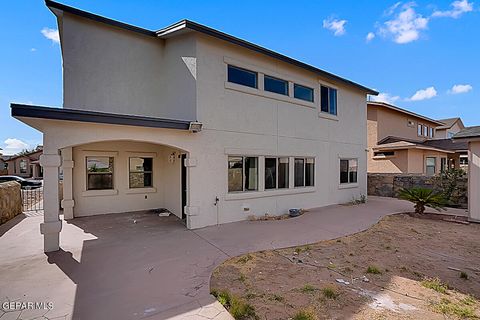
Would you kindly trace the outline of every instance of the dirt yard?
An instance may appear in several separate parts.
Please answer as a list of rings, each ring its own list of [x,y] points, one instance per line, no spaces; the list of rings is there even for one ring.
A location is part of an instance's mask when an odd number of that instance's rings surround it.
[[[433,319],[480,318],[480,224],[467,225],[448,222],[414,218],[407,215],[388,216],[365,232],[342,238],[301,247],[255,253],[228,260],[214,271],[211,281],[212,292],[225,304],[225,295],[241,301],[243,305],[237,310],[237,318],[242,318],[242,310],[248,310],[244,319],[363,319]]]

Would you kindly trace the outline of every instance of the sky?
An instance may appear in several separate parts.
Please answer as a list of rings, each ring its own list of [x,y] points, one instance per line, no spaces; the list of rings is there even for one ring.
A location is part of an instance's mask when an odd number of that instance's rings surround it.
[[[380,95],[376,98],[436,119],[460,116],[467,126],[480,125],[480,2],[466,0],[450,1],[426,1],[408,2],[353,0],[349,1],[298,1],[288,3],[283,1],[222,1],[104,0],[100,1],[82,0],[61,0],[65,4],[147,29],[156,30],[185,18],[198,22],[302,61],[379,91]],[[3,44],[0,51],[0,144],[3,154],[12,154],[42,143],[42,134],[10,116],[10,102],[58,107],[62,107],[62,64],[56,19],[41,0],[1,1],[0,20],[0,38]]]

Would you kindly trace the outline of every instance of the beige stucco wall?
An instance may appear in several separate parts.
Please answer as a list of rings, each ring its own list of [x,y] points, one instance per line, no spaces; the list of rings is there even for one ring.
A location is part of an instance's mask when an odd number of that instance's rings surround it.
[[[480,141],[476,140],[469,143],[469,205],[469,210],[470,218],[477,221],[480,221],[480,196],[479,198],[480,190]]]
[[[111,141],[80,145],[73,148],[73,159],[74,163],[73,174],[73,200],[75,201],[74,216],[83,216],[160,208],[166,208],[181,218],[180,167],[181,159],[178,158],[180,150],[148,143],[125,141]],[[86,184],[86,156],[109,156],[114,158],[114,172],[113,177],[114,189],[106,192],[87,191]],[[153,188],[137,189],[129,189],[128,168],[129,157],[146,156],[153,158]],[[175,160],[172,164],[168,157],[175,152]]]
[[[373,173],[408,173],[408,150],[395,150],[395,155],[383,158],[374,157],[369,154],[368,161],[368,172]]]
[[[195,41],[192,35],[163,40],[128,31],[69,14],[65,12],[60,21],[64,79],[64,108],[80,109],[138,115],[191,120],[196,119],[195,86],[194,72],[195,66]]]

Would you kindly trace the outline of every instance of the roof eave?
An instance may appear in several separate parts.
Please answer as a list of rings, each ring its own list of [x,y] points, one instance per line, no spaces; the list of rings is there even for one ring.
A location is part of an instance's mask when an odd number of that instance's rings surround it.
[[[160,128],[185,130],[189,130],[190,121],[186,120],[182,120],[158,118],[147,117],[131,115],[115,114],[91,111],[46,107],[11,103],[11,116],[17,118],[30,118],[54,120],[65,121],[72,121],[94,123],[120,125]]]

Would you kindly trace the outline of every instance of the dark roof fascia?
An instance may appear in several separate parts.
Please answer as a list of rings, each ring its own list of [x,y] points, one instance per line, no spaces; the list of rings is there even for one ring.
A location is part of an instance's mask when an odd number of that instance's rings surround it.
[[[57,9],[72,14],[92,20],[152,37],[161,37],[182,29],[187,29],[199,32],[257,52],[309,71],[317,74],[330,80],[341,82],[347,85],[355,87],[371,95],[378,95],[378,92],[354,82],[336,75],[317,68],[313,66],[252,43],[189,20],[183,20],[157,31],[152,31],[98,15],[69,6],[50,0],[45,0],[46,7]]]
[[[92,20],[109,25],[138,33],[149,36],[153,37],[157,37],[156,32],[142,28],[125,23],[98,15],[85,11],[50,0],[45,0],[45,3],[48,8],[52,9],[52,8],[60,10],[75,15]]]
[[[190,121],[148,117],[107,113],[99,112],[70,109],[56,108],[40,106],[35,106],[11,103],[11,116],[16,117],[37,118],[44,119],[85,122],[134,126],[158,128],[164,128],[184,130],[188,130],[189,128]]]
[[[199,32],[231,43],[254,51],[282,61],[317,74],[330,80],[343,83],[350,86],[353,86],[372,95],[378,95],[378,92],[347,79],[325,71],[300,61],[265,48],[247,41],[228,34],[203,25],[189,20],[183,20],[172,25],[157,31],[157,35],[160,37],[169,35],[169,34],[184,28]]]

